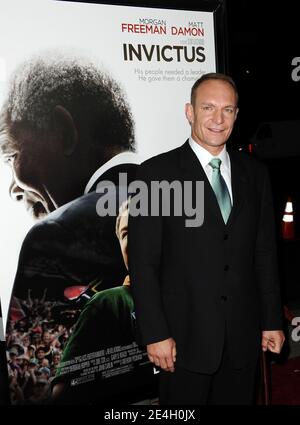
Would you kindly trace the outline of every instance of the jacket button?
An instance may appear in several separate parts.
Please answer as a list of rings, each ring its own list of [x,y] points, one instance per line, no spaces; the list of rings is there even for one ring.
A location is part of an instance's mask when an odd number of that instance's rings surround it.
[[[226,300],[227,302],[227,296],[223,295],[221,296],[221,300],[225,302]]]
[[[228,271],[229,269],[229,265],[225,265],[224,267],[224,271]]]

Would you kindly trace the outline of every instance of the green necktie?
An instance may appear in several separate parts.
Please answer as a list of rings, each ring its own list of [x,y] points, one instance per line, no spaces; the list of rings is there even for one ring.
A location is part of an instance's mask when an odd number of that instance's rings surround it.
[[[212,172],[211,185],[215,193],[221,212],[223,219],[226,224],[232,208],[230,195],[225,181],[221,174],[220,169],[221,163],[222,161],[218,158],[214,158],[208,163],[212,168]]]

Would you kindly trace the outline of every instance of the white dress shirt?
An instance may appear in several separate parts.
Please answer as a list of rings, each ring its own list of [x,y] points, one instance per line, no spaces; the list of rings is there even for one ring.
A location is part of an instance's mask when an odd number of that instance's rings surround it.
[[[112,168],[118,165],[127,164],[135,164],[139,165],[141,162],[141,160],[137,153],[131,152],[123,152],[116,155],[96,170],[96,171],[92,176],[88,182],[86,187],[84,191],[84,195],[85,194],[89,193],[90,190],[98,179],[107,171]]]
[[[230,158],[225,146],[219,154],[220,155],[214,156],[207,151],[207,150],[197,143],[190,136],[189,141],[190,146],[196,155],[201,164],[204,171],[210,183],[211,183],[212,172],[212,168],[208,163],[214,158],[219,158],[221,161],[220,172],[226,183],[230,196],[232,205],[233,204],[233,200],[231,180],[231,171]]]

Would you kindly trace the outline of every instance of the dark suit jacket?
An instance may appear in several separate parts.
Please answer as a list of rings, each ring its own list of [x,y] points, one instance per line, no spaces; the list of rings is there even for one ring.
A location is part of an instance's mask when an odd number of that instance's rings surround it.
[[[274,330],[282,328],[279,290],[270,184],[265,166],[242,153],[230,152],[233,198],[233,208],[226,226],[223,221],[215,195],[200,163],[187,141],[183,146],[148,160],[140,166],[137,178],[143,180],[148,184],[153,180],[204,181],[204,224],[199,227],[185,227],[185,216],[155,217],[129,217],[129,265],[139,333],[139,341],[145,345],[173,337],[177,345],[177,364],[190,370],[205,373],[213,373],[220,363],[225,337],[233,366],[240,368],[257,357],[261,341],[261,330]]]

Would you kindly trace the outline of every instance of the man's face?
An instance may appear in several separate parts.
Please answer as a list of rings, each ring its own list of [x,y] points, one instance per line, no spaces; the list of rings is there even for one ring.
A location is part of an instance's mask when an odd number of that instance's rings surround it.
[[[192,133],[192,137],[195,141],[214,155],[218,155],[222,150],[232,131],[237,115],[238,110],[236,106],[236,95],[234,90],[228,82],[220,80],[208,80],[199,85],[196,91],[194,105],[190,104],[186,104],[186,116],[191,125]]]
[[[60,362],[60,354],[54,354],[52,360],[52,361],[54,365],[58,365]]]
[[[8,131],[7,138],[1,146],[1,151],[4,161],[10,166],[12,173],[12,181],[9,189],[10,195],[14,200],[23,202],[29,213],[35,218],[41,218],[58,207],[50,194],[51,181],[53,181],[53,175],[55,171],[55,166],[53,154],[45,142],[34,137],[31,131],[23,127],[14,133],[13,139]]]
[[[45,351],[40,348],[40,349],[37,350],[36,354],[36,358],[39,359],[39,360],[44,358],[46,354]]]
[[[127,205],[126,210],[123,210],[121,214],[118,218],[117,225],[117,236],[119,240],[120,245],[122,254],[126,268],[128,269],[128,214],[129,210]]]
[[[42,339],[42,340],[46,345],[50,343],[51,341],[51,337],[49,333],[50,332],[44,332]]]

